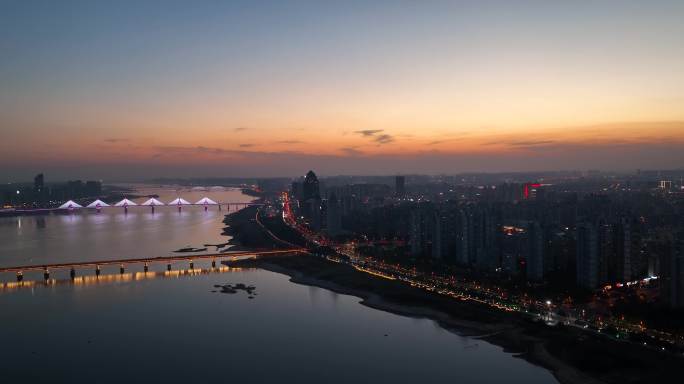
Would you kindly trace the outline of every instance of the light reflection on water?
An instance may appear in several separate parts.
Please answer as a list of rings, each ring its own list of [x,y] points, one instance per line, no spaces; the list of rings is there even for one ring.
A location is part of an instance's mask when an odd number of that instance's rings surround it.
[[[21,289],[62,285],[88,286],[146,280],[158,278],[176,278],[193,276],[207,274],[216,274],[254,270],[256,269],[247,268],[220,266],[214,268],[179,269],[168,271],[159,271],[116,273],[96,275],[77,276],[73,278],[50,278],[46,280],[29,280],[0,282],[0,292],[7,292]]]
[[[221,220],[229,212],[225,206],[220,212],[215,206],[206,211],[201,206],[183,207],[180,212],[174,207],[157,207],[154,213],[147,207],[131,207],[127,213],[120,207],[105,208],[100,212],[90,209],[84,209],[64,214],[46,214],[16,217],[0,217],[0,243],[2,247],[0,254],[0,266],[33,265],[90,260],[99,260],[167,256],[175,250],[189,246],[203,249],[203,244],[226,243],[231,238],[221,235],[224,225]],[[169,201],[179,195],[194,201],[205,195],[218,201],[249,202],[254,198],[242,194],[240,190],[230,189],[222,191],[178,191],[168,188],[150,188],[139,191],[140,195],[158,194],[162,201]],[[139,203],[146,198],[133,199]]]

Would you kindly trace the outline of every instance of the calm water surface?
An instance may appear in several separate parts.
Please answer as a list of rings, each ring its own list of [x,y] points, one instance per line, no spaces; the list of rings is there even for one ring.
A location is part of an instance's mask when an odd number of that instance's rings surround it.
[[[39,284],[29,287],[0,290],[0,374],[3,382],[93,382],[97,383],[132,382],[235,382],[368,383],[372,382],[421,383],[443,382],[454,383],[547,383],[555,381],[550,373],[513,356],[486,342],[446,332],[430,320],[408,318],[371,309],[359,304],[359,299],[317,288],[293,284],[284,276],[264,270],[234,270],[196,275],[165,276],[161,273],[131,273],[102,276],[98,283],[91,276],[74,284],[69,281],[47,286]],[[16,218],[2,218],[0,256],[4,265],[41,259],[47,262],[140,255],[149,252],[161,255],[179,247],[227,239],[219,236],[223,212],[204,212],[201,208],[171,219],[172,210],[153,218],[142,212],[121,219],[120,213],[79,214],[79,218],[55,216],[22,218],[22,229],[17,229]],[[231,295],[217,292],[214,284],[242,283],[256,285],[256,296],[252,299],[243,291]],[[39,249],[51,249],[50,256],[42,256]],[[73,236],[71,241],[59,242],[64,236]],[[251,198],[231,191],[245,201]],[[43,218],[46,225],[36,225]]]
[[[93,209],[80,209],[70,213],[12,217],[0,217],[0,266],[37,265],[50,263],[164,256],[169,255],[175,250],[189,246],[200,248],[205,244],[226,243],[231,238],[220,235],[224,225],[222,221],[228,209],[224,206],[220,212],[214,205],[206,211],[200,206],[182,207],[180,212],[174,207],[157,207],[153,214],[150,207],[130,207],[127,213],[121,207],[106,207],[100,213]],[[254,198],[242,194],[240,190],[230,189],[223,191],[194,191],[189,189],[157,188],[146,187],[139,190],[138,195],[159,195],[161,201],[168,202],[179,196],[193,203],[204,196],[223,202],[250,202]],[[137,203],[145,202],[146,198],[132,199]],[[209,246],[208,251],[215,252],[216,248]]]

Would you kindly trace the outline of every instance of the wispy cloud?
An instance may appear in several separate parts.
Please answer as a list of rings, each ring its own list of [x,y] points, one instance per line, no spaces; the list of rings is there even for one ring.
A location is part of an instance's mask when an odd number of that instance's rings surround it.
[[[239,147],[242,148],[248,148],[253,147],[257,144],[247,143],[242,143],[244,144],[239,144]]]
[[[237,127],[232,130],[235,132],[239,132],[244,131],[249,129],[246,127]]]
[[[517,141],[506,143],[511,146],[522,147],[526,147],[544,145],[552,144],[556,141],[552,140],[533,140],[529,141]]]
[[[382,134],[375,137],[374,141],[380,145],[385,144],[387,144],[392,142],[395,140],[394,137],[388,134]]]
[[[354,131],[354,133],[359,134],[365,137],[371,137],[378,133],[385,131],[382,129],[369,129],[367,130],[362,130]]]
[[[302,144],[306,142],[299,140],[298,140],[282,140],[274,142],[277,144]]]
[[[130,142],[130,139],[126,138],[108,138],[103,140],[106,142],[109,143],[117,143]]]
[[[392,135],[385,133],[381,133],[385,131],[384,129],[369,129],[367,130],[363,130],[353,131],[357,134],[370,139],[377,143],[379,145],[387,144],[392,142],[396,139]]]
[[[344,147],[339,149],[341,151],[347,155],[352,156],[356,156],[363,155],[363,152],[359,150],[354,147]]]

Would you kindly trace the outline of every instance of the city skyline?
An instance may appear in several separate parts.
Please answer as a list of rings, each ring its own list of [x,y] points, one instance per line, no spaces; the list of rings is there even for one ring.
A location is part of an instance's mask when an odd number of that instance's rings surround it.
[[[158,176],[261,176],[294,175],[314,162],[322,174],[440,173],[592,169],[619,170],[677,168],[684,164],[684,79],[681,75],[684,53],[677,38],[684,34],[681,18],[684,5],[671,0],[649,7],[638,2],[561,4],[528,1],[512,3],[437,2],[419,7],[411,3],[325,5],[307,2],[254,4],[247,2],[185,4],[112,4],[83,2],[35,7],[21,1],[7,4],[0,19],[0,46],[6,59],[0,63],[0,113],[5,140],[0,145],[0,161],[8,165],[5,182],[30,173],[47,172],[59,179],[96,177],[104,172],[117,180],[135,180]]]

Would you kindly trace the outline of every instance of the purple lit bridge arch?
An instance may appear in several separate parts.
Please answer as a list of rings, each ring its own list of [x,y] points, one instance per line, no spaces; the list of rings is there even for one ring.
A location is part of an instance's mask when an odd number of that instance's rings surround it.
[[[155,198],[151,198],[140,204],[126,198],[113,204],[108,204],[103,201],[98,199],[84,206],[72,200],[66,202],[53,210],[65,210],[72,211],[80,209],[96,209],[98,212],[104,208],[123,208],[126,213],[130,207],[150,208],[153,213],[156,207],[168,206],[177,207],[179,212],[185,207],[190,206],[203,206],[206,212],[212,206],[218,207],[219,212],[224,205],[229,212],[232,205],[236,210],[240,208],[245,208],[249,206],[260,206],[264,205],[263,203],[249,202],[218,202],[207,197],[202,198],[196,202],[192,203],[184,199],[179,196],[175,199],[167,203],[165,203]]]

